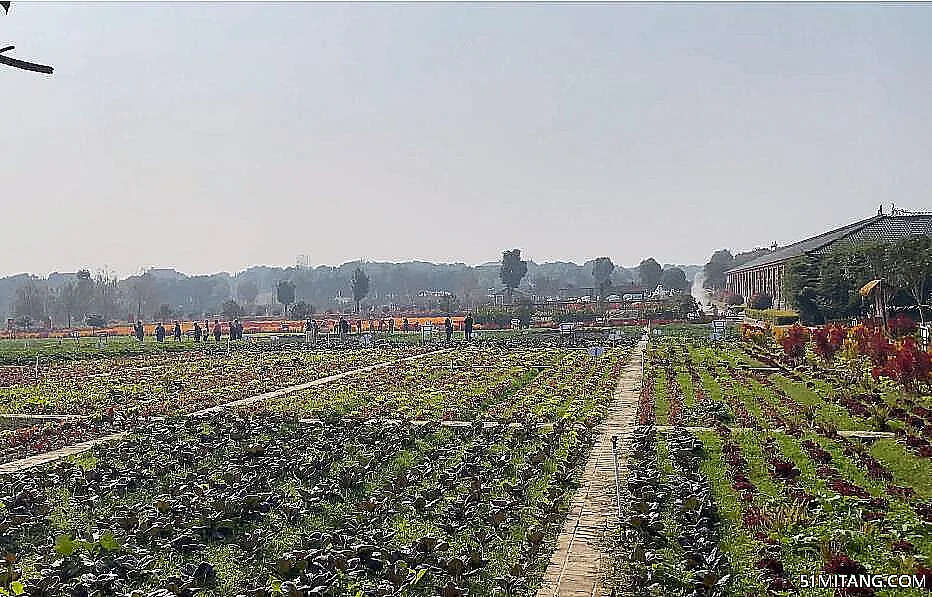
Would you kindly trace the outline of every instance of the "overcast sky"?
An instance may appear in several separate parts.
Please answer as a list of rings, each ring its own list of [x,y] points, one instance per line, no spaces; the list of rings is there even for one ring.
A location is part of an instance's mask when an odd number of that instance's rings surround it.
[[[791,241],[874,214],[880,202],[913,209],[932,208],[932,7],[858,4],[641,4],[468,4],[30,3],[14,1],[9,15],[0,15],[0,46],[17,45],[9,55],[55,66],[53,77],[0,68],[0,275],[106,266],[123,275],[151,265],[196,273],[239,270],[253,264],[293,265],[298,254],[308,254],[312,264],[335,264],[354,259],[485,262],[516,246],[534,261],[583,260],[604,254],[629,267],[649,255],[667,263],[704,263],[716,248],[742,249]]]

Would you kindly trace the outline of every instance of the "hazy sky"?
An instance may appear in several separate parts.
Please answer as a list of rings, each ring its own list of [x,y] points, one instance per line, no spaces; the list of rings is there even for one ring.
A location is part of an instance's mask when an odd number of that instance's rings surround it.
[[[0,45],[16,44],[13,56],[55,66],[52,77],[0,67],[0,273],[64,271],[105,265],[123,275],[145,266],[172,266],[189,273],[238,270],[252,264],[291,265],[303,253],[316,265],[357,259],[483,262],[499,258],[501,250],[518,246],[532,260],[583,260],[604,254],[628,266],[651,254],[661,262],[703,263],[714,250],[787,242],[874,214],[880,202],[913,209],[932,208],[932,6],[845,4],[515,4],[31,3],[14,1],[10,15],[0,15]]]

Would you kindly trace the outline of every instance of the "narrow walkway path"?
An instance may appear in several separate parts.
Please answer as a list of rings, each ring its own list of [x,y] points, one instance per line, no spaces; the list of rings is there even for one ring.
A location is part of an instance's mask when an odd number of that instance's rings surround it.
[[[129,432],[122,432],[64,447],[59,449],[3,464],[0,464],[0,474],[22,471],[66,457],[86,451],[98,444],[116,440],[126,436]]]
[[[640,394],[643,356],[647,345],[643,339],[633,351],[620,377],[613,402],[603,423],[596,428],[597,438],[586,466],[581,485],[573,499],[563,530],[557,540],[556,548],[536,597],[577,596],[594,597],[608,594],[601,584],[601,575],[610,564],[611,552],[607,549],[606,534],[617,522],[617,512],[612,445],[612,437],[617,435],[619,442],[619,474],[624,473],[629,440],[636,423],[636,412]]]
[[[226,403],[191,413],[186,416],[197,416],[212,412],[222,411],[228,408],[234,408],[272,399],[310,388],[322,385],[350,376],[373,371],[397,364],[424,358],[453,350],[451,347],[428,352],[404,358],[380,363],[317,379],[313,381],[280,389],[262,394]]]

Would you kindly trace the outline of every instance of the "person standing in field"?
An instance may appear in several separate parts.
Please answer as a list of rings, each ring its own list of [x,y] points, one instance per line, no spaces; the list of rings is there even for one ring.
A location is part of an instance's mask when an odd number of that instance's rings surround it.
[[[402,324],[402,328],[404,333],[408,333],[410,328],[409,322],[406,316],[403,320]]]
[[[194,337],[194,341],[195,343],[199,343],[201,339],[201,328],[198,322],[196,320],[194,323],[193,331]]]
[[[165,338],[165,329],[161,322],[158,322],[155,330],[155,334],[157,342],[163,342]]]
[[[144,342],[144,328],[141,320],[137,320],[136,324],[134,326],[134,330],[135,336],[139,342]]]
[[[338,322],[340,338],[340,342],[344,342],[347,334],[349,330],[349,325],[347,320],[342,316],[341,316]]]
[[[182,330],[179,322],[176,319],[174,327],[173,334],[175,342],[181,342],[182,338]]]
[[[216,342],[220,342],[222,334],[222,330],[221,325],[219,321],[215,319],[214,323],[213,334]]]
[[[210,334],[211,329],[209,324],[209,320],[205,320],[205,324],[203,329],[204,337],[204,342],[208,342]]]
[[[465,339],[468,343],[471,340],[473,329],[474,320],[471,314],[467,314],[466,318],[464,320],[464,331]]]
[[[446,340],[448,344],[452,341],[453,331],[453,324],[451,319],[449,316],[445,318],[444,324],[446,335]]]

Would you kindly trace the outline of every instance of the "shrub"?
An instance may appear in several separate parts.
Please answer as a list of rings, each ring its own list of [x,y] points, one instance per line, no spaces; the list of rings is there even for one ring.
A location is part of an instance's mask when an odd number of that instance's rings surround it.
[[[242,307],[236,301],[231,299],[225,302],[222,307],[222,314],[231,319],[236,318],[242,317],[244,315],[244,311]]]
[[[731,306],[739,305],[744,303],[744,297],[740,295],[730,292],[726,292],[724,297],[724,301],[726,305]]]
[[[771,309],[773,305],[773,297],[768,293],[763,292],[759,293],[756,293],[750,296],[748,300],[748,306],[753,309],[757,309],[762,310]]]
[[[305,320],[310,318],[315,312],[315,307],[304,301],[298,301],[289,308],[289,315],[294,320]]]
[[[743,339],[762,347],[767,347],[770,342],[770,335],[769,326],[760,327],[760,326],[744,324],[739,324],[739,331]]]
[[[106,327],[106,322],[102,316],[98,314],[90,314],[86,316],[85,321],[86,325],[91,327],[100,328]]]
[[[799,322],[799,314],[793,311],[770,309],[764,310],[752,309],[745,309],[746,316],[766,322],[772,325],[791,325]]]

